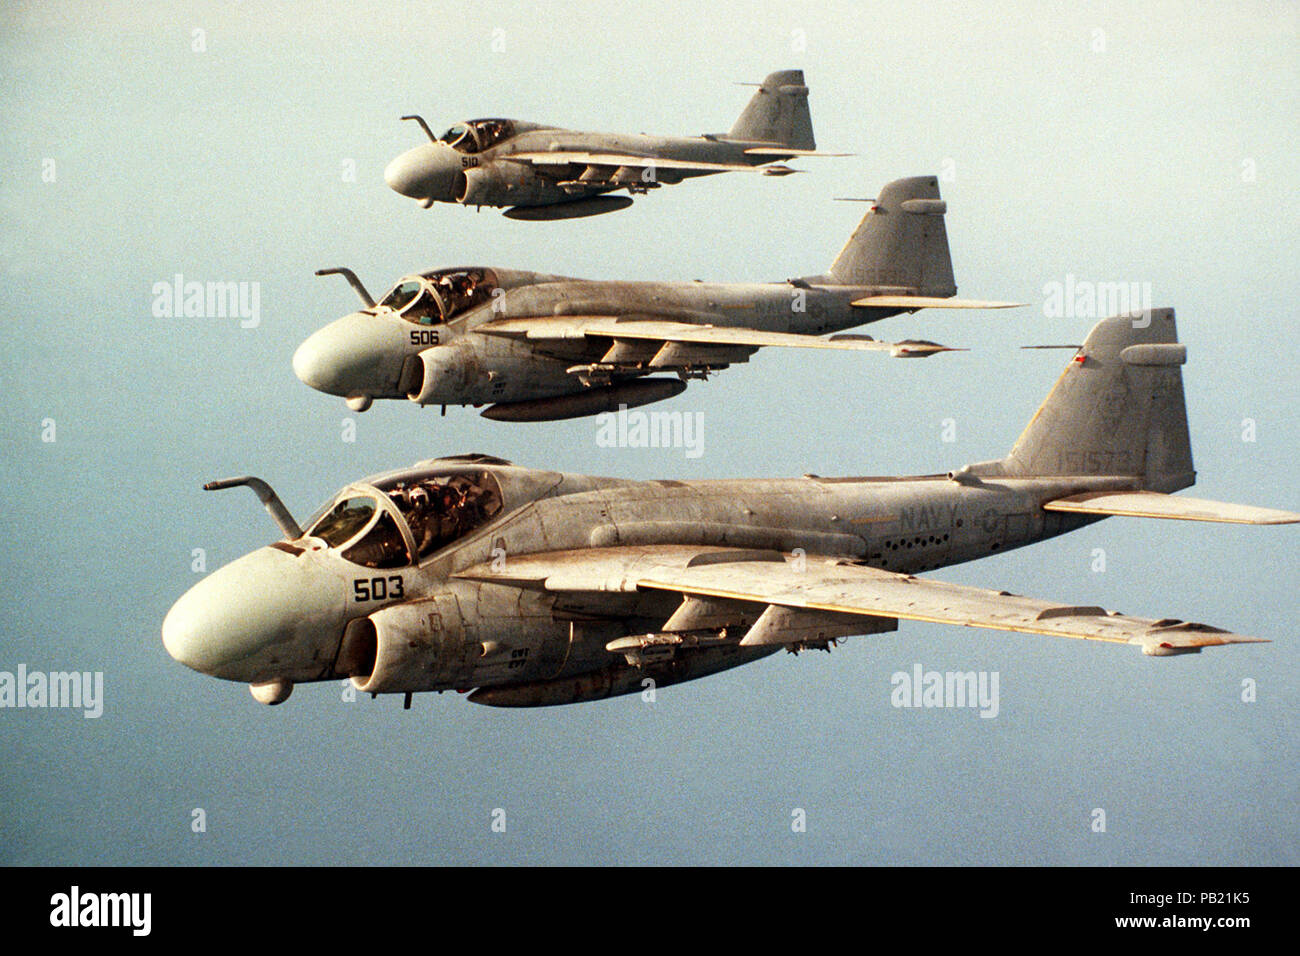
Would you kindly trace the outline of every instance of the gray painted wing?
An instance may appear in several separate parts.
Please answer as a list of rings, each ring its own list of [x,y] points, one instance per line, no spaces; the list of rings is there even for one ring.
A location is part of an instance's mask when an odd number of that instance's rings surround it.
[[[692,172],[748,171],[755,172],[765,172],[762,165],[680,160],[640,155],[568,150],[543,151],[521,152],[501,155],[499,159],[545,166],[554,165],[584,164],[591,166],[646,168],[652,167]]]
[[[622,592],[650,589],[707,597],[856,616],[892,618],[1137,645],[1149,656],[1200,652],[1201,647],[1264,641],[1204,625],[1171,619],[1146,619],[1109,612],[1099,607],[1067,605],[881,570],[833,558],[807,556],[797,561],[770,552],[667,546],[617,547],[512,557],[506,570],[494,573],[487,564],[462,572],[462,576],[557,591]]]
[[[561,340],[593,337],[647,340],[702,345],[757,347],[775,346],[820,349],[874,351],[909,357],[961,350],[922,340],[905,340],[895,343],[879,341],[866,337],[841,337],[826,339],[808,335],[764,331],[745,328],[651,320],[624,320],[611,316],[568,316],[495,320],[473,328],[480,334],[522,337],[532,340]]]

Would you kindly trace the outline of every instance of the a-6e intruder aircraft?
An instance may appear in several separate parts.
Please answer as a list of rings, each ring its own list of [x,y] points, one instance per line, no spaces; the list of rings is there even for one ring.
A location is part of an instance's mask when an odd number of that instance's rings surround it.
[[[538,421],[578,417],[661,400],[680,393],[689,381],[745,361],[762,346],[873,351],[899,357],[924,357],[950,349],[929,340],[881,342],[864,335],[824,335],[923,308],[991,308],[1017,304],[957,299],[944,218],[946,209],[935,177],[918,177],[891,182],[882,191],[827,273],[775,283],[632,282],[587,280],[489,267],[442,269],[405,277],[376,303],[350,269],[327,269],[317,274],[343,273],[366,306],[310,335],[293,356],[294,373],[311,388],[346,398],[349,407],[362,412],[376,399],[407,399],[421,405],[488,405],[485,417],[510,421]]]
[[[584,217],[626,208],[634,201],[629,197],[607,195],[622,188],[635,195],[689,178],[733,171],[758,172],[779,177],[796,171],[780,162],[802,156],[845,155],[817,153],[802,72],[795,70],[770,73],[728,134],[677,137],[575,131],[521,120],[498,118],[477,119],[456,124],[438,138],[420,116],[401,117],[418,122],[430,142],[402,153],[388,165],[383,176],[390,188],[429,207],[436,201],[470,206],[508,207],[504,215],[513,219],[550,220]]]
[[[1115,317],[1097,324],[1008,456],[943,474],[904,478],[863,477],[688,481],[631,481],[528,469],[480,454],[434,460],[348,485],[301,530],[266,484],[252,477],[215,482],[210,487],[250,484],[275,516],[286,537],[221,568],[183,595],[163,621],[163,642],[173,657],[201,673],[250,684],[257,700],[277,704],[300,682],[348,679],[362,692],[404,694],[455,689],[486,705],[529,706],[586,701],[698,678],[787,649],[827,648],[844,636],[894,631],[904,619],[1124,643],[1157,657],[1256,639],[1172,618],[1140,618],[918,577],[921,572],[1015,548],[1076,529],[1109,515],[1255,523],[1296,523],[1299,514],[1173,496],[1195,482],[1180,367],[1187,353],[1177,340],[1172,309],[1144,317]]]

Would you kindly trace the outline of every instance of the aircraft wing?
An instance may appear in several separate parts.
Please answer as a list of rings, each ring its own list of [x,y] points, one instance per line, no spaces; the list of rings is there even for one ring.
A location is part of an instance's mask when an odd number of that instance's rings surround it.
[[[925,340],[879,341],[868,336],[842,335],[828,338],[734,327],[650,319],[631,319],[613,316],[541,316],[537,317],[495,320],[473,328],[479,334],[524,338],[535,341],[601,338],[658,342],[664,344],[753,348],[776,346],[803,348],[886,352],[896,357],[922,357],[944,351],[963,351]]]
[[[671,545],[598,548],[511,557],[499,571],[484,563],[457,576],[555,591],[596,593],[666,591],[690,598],[768,606],[739,643],[745,646],[803,640],[807,631],[782,641],[782,627],[763,626],[764,618],[790,621],[790,612],[878,619],[911,620],[1136,645],[1150,657],[1199,652],[1205,646],[1265,642],[1206,625],[1171,619],[1144,619],[1107,611],[1099,607],[1067,605],[872,568],[848,559],[806,556],[796,559],[773,552]]]
[[[709,172],[740,171],[763,172],[764,166],[735,163],[678,160],[639,155],[571,150],[519,152],[503,155],[499,159],[544,166],[554,166],[575,164],[592,166],[671,169],[687,172]]]

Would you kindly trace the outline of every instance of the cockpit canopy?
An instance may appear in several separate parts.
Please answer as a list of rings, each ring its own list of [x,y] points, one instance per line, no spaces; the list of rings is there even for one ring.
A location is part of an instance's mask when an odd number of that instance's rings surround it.
[[[496,275],[489,268],[459,268],[432,271],[404,278],[378,302],[378,308],[392,310],[411,323],[422,325],[433,325],[445,322],[491,299],[493,292],[498,286]]]
[[[464,121],[453,126],[440,137],[440,141],[446,143],[459,152],[473,154],[489,148],[515,135],[515,123],[507,119],[494,118]]]
[[[349,562],[372,569],[400,568],[419,562],[496,517],[502,510],[503,500],[499,483],[489,471],[450,473],[405,474],[376,484],[352,486],[340,494],[311,521],[305,536],[320,539]]]

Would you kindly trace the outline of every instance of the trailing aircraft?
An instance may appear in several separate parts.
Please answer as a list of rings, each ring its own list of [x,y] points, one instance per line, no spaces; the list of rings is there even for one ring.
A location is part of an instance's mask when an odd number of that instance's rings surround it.
[[[487,118],[458,122],[438,137],[420,115],[401,117],[418,123],[430,142],[408,150],[389,163],[383,176],[391,189],[430,208],[436,201],[476,207],[503,207],[509,219],[552,220],[585,217],[624,209],[633,203],[631,196],[690,178],[727,172],[758,172],[774,177],[797,172],[783,162],[796,157],[835,155],[816,151],[802,70],[772,72],[762,83],[729,133],[682,137],[576,131],[517,119]],[[614,196],[609,193],[626,189],[629,196]]]

